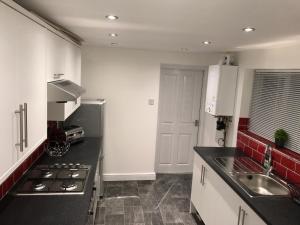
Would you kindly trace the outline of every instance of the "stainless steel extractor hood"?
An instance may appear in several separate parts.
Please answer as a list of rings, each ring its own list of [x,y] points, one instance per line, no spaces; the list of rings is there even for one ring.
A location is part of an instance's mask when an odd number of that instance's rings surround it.
[[[76,101],[76,99],[82,95],[85,91],[85,89],[73,82],[69,80],[55,80],[57,81],[48,82],[47,87],[47,101],[50,102],[59,102]]]

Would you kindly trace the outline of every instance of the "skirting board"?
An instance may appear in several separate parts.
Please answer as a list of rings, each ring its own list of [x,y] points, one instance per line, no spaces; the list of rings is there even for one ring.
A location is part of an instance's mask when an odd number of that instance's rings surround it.
[[[153,171],[153,173],[104,173],[103,175],[104,181],[121,181],[138,180],[154,180],[156,179],[156,175]]]

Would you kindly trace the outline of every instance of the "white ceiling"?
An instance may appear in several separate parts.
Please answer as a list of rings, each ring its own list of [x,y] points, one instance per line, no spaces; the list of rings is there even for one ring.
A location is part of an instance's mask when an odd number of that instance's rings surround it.
[[[80,36],[85,40],[84,44],[103,46],[110,46],[112,42],[117,42],[119,47],[159,50],[181,51],[185,48],[192,52],[211,51],[215,52],[224,51],[234,51],[251,48],[266,48],[292,44],[300,40],[300,0],[295,0],[15,0],[20,4],[63,26]],[[114,14],[121,18],[116,21],[109,21],[104,18],[109,14]],[[247,26],[252,26],[256,28],[255,32],[245,33],[240,30]],[[203,46],[202,41],[209,40],[214,44],[208,46]],[[110,32],[119,33],[118,37],[114,38],[108,37]]]

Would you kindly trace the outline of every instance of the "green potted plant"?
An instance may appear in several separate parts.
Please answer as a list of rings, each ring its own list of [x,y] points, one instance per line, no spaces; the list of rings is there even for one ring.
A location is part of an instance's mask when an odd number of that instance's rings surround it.
[[[285,144],[288,139],[288,135],[286,131],[282,129],[278,129],[277,131],[276,129],[274,136],[275,140],[275,144],[277,148],[283,148]]]

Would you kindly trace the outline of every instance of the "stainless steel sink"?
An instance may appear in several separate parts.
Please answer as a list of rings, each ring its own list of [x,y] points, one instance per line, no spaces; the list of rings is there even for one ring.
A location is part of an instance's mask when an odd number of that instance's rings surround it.
[[[280,180],[277,178],[272,176],[268,176],[263,174],[235,174],[230,176],[238,183],[243,186],[243,187],[250,196],[289,196],[290,194],[289,188]]]
[[[230,178],[238,184],[248,195],[252,197],[267,196],[290,196],[290,191],[286,183],[275,175],[271,174],[268,177],[264,172],[264,168],[260,165],[253,161],[251,158],[243,156],[244,157],[223,157],[215,158],[214,160]]]

